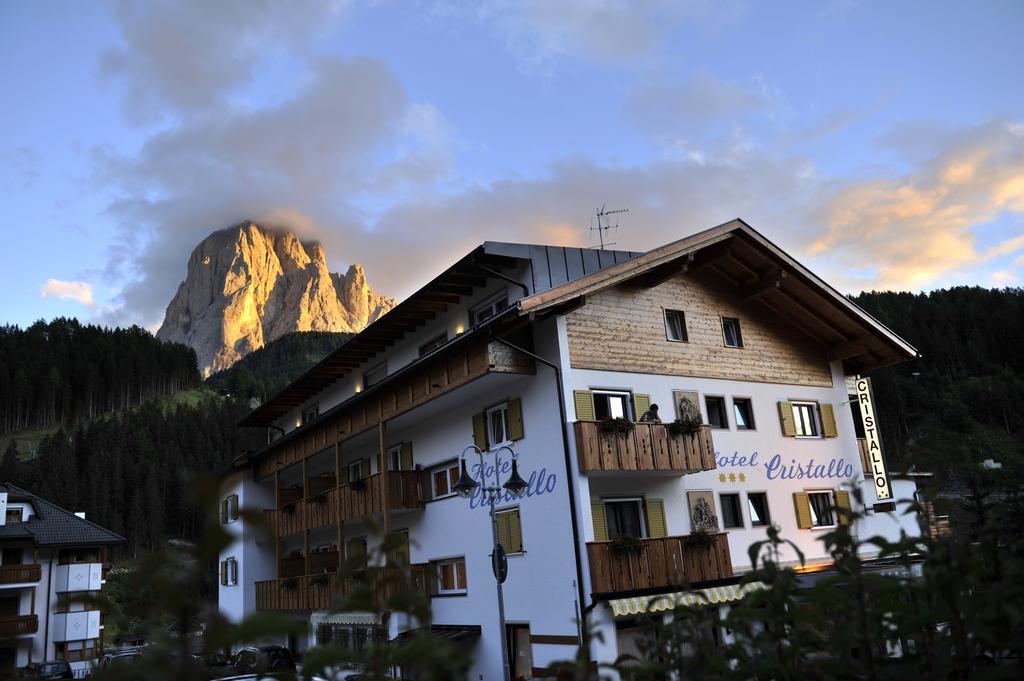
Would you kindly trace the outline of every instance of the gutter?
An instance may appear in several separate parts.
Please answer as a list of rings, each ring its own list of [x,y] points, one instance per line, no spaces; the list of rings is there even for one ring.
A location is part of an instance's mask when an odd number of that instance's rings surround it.
[[[561,369],[557,365],[538,355],[515,345],[501,338],[493,337],[494,341],[521,353],[550,368],[555,372],[561,429],[562,433],[566,478],[570,507],[570,513],[576,573],[577,596],[581,605],[588,602],[585,595],[580,545],[580,535],[576,508],[577,504],[573,481],[575,477],[571,461],[566,410]],[[581,613],[580,629],[581,635],[580,648],[586,651],[587,661],[590,661],[590,644],[586,614],[594,607],[593,603],[584,607]]]

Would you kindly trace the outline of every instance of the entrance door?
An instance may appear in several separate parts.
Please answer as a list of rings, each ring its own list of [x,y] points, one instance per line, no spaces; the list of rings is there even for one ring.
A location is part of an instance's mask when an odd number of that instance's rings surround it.
[[[524,625],[513,624],[508,626],[509,663],[511,668],[511,678],[533,678],[533,666],[532,649],[530,637],[530,629],[528,624]]]

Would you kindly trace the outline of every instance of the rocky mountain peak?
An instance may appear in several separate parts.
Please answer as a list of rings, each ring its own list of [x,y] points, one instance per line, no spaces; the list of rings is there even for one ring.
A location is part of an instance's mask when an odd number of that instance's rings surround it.
[[[195,247],[189,260],[187,275],[168,307],[157,337],[186,344],[195,349],[201,369],[205,375],[228,367],[244,355],[289,332],[307,331],[358,332],[392,308],[396,302],[370,289],[363,267],[354,263],[344,275],[329,272],[322,244],[315,242],[303,242],[291,231],[280,229],[268,229],[252,222],[245,222],[236,226],[214,232]]]

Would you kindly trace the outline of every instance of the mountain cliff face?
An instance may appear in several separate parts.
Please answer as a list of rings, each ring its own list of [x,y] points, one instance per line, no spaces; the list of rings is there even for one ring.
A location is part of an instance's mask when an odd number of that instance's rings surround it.
[[[322,246],[315,242],[303,243],[292,233],[281,230],[270,230],[249,222],[211,234],[195,248],[189,260],[187,276],[167,308],[164,320],[157,334],[158,338],[187,344],[196,351],[200,369],[205,375],[228,367],[244,355],[289,332],[306,331],[358,332],[392,308],[396,302],[371,290],[361,265],[353,264],[344,275],[329,272]]]

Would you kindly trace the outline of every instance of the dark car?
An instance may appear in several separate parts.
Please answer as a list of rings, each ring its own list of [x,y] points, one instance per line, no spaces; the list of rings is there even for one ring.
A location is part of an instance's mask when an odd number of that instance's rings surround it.
[[[19,675],[20,678],[36,679],[70,679],[74,677],[69,663],[65,661],[47,661],[49,662],[32,663],[21,669]]]
[[[239,675],[259,673],[296,672],[296,667],[289,649],[280,645],[265,645],[257,647],[247,647],[240,650],[234,655],[231,663],[223,671],[230,675]]]

